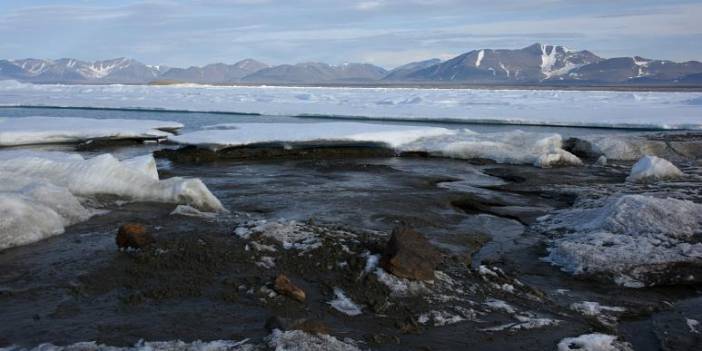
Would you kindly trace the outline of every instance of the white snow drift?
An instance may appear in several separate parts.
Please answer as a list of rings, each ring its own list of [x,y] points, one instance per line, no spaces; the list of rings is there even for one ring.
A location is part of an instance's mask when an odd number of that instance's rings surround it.
[[[582,165],[581,159],[562,149],[562,138],[559,134],[533,133],[518,130],[507,132],[478,134],[468,129],[454,130],[434,127],[378,124],[351,122],[331,122],[329,123],[234,123],[209,126],[203,130],[180,135],[169,138],[173,142],[219,150],[229,147],[266,143],[278,143],[290,147],[300,144],[322,144],[369,143],[380,144],[398,151],[422,151],[436,155],[464,159],[480,158],[493,160],[499,163],[530,164],[540,167],[548,167],[560,165]]]
[[[117,85],[36,85],[11,81],[0,81],[0,105],[13,105],[129,108],[256,113],[287,116],[308,115],[417,120],[535,124],[636,128],[702,128],[699,117],[702,113],[701,94],[697,92],[648,92],[458,89],[380,88],[288,87],[199,86],[194,84],[175,86]]]
[[[55,152],[8,151],[0,153],[0,249],[31,243],[63,232],[66,226],[86,220],[98,211],[89,204],[94,204],[97,195],[113,195],[123,200],[136,201],[150,201],[189,205],[203,211],[215,212],[224,210],[220,202],[199,179],[171,178],[159,181],[155,168],[155,162],[150,155],[121,162],[108,153],[89,159],[83,159],[80,155]]]
[[[683,176],[683,172],[670,162],[667,160],[654,156],[644,156],[633,166],[629,175],[626,180],[632,182],[648,182],[663,179],[673,179]]]
[[[689,201],[640,195],[611,196],[602,207],[590,209],[569,209],[548,219],[547,229],[551,231],[567,231],[563,237],[552,240],[547,259],[564,270],[575,274],[596,275],[603,275],[613,278],[616,283],[630,287],[640,287],[656,285],[655,275],[664,273],[675,265],[699,266],[702,261],[702,243],[694,239],[702,233],[702,205]],[[677,277],[678,282],[702,278],[686,275],[679,269],[664,275],[668,280]]]
[[[64,117],[24,117],[20,118],[0,118],[0,146],[10,146],[34,144],[65,143],[79,142],[94,139],[156,139],[169,137],[172,132],[183,128],[183,124],[176,122],[149,120],[112,119],[99,119]]]

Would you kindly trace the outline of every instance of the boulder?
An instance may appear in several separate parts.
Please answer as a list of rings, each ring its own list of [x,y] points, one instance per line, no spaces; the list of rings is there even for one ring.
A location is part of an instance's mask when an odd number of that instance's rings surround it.
[[[148,234],[145,226],[137,223],[125,223],[119,229],[116,238],[116,243],[119,249],[124,249],[131,248],[136,249],[140,249],[149,245],[155,242],[154,238],[149,234]]]
[[[279,274],[275,279],[274,284],[274,290],[280,294],[287,296],[291,298],[300,302],[304,302],[306,298],[305,292],[294,284],[292,282],[288,277],[283,274]]]
[[[430,244],[428,240],[414,230],[408,227],[398,227],[393,230],[391,237],[386,246],[380,262],[381,266],[387,271],[398,277],[416,280],[430,280],[434,279],[434,271],[441,259],[441,254]]]

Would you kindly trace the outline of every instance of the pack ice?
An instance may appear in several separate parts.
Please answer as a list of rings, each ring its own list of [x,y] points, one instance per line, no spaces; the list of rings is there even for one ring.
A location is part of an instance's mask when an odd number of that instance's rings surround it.
[[[464,159],[484,158],[493,160],[499,163],[530,164],[540,167],[548,167],[562,165],[582,165],[581,159],[562,149],[562,137],[558,134],[532,133],[519,130],[507,132],[479,134],[468,129],[455,130],[435,127],[379,124],[352,122],[329,122],[325,123],[233,123],[208,126],[203,130],[170,137],[171,142],[208,148],[215,151],[237,146],[268,143],[278,143],[288,147],[293,147],[298,144],[343,144],[351,142],[380,144],[398,151],[421,151],[440,156]]]
[[[183,127],[183,123],[153,120],[108,119],[99,119],[64,117],[59,118],[53,117],[23,117],[21,118],[0,118],[0,146],[10,146],[36,144],[63,143],[70,143],[96,139],[158,139],[165,138]]]
[[[699,92],[654,92],[464,89],[394,88],[227,86],[206,86],[189,84],[165,86],[131,85],[39,85],[0,80],[0,105],[11,105],[130,108],[251,113],[288,116],[305,115],[376,119],[447,121],[461,121],[471,123],[499,123],[514,124],[669,129],[702,129],[699,116],[702,109]]]
[[[564,233],[561,237],[552,240],[548,249],[549,253],[546,259],[564,270],[573,274],[600,277],[612,280],[620,285],[630,287],[644,287],[653,285],[699,283],[702,279],[702,205],[689,201],[670,198],[660,198],[644,195],[624,195],[607,198],[601,207],[588,209],[576,208],[566,210],[548,219],[547,229],[551,234]]]
[[[220,202],[199,179],[171,178],[159,181],[154,158],[150,155],[120,161],[108,153],[87,160],[77,154],[56,152],[17,151],[0,151],[0,249],[31,243],[63,232],[65,227],[88,219],[100,211],[90,205],[96,203],[96,195],[113,195],[127,201],[149,201],[189,205],[203,211],[225,211]]]

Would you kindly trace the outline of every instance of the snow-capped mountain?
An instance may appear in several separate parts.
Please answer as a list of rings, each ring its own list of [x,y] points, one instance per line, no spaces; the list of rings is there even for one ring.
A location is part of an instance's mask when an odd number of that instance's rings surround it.
[[[608,59],[590,65],[579,67],[570,71],[567,78],[571,80],[589,82],[635,82],[639,83],[684,81],[688,79],[688,76],[702,73],[702,63],[695,61],[691,61],[679,63],[669,61],[648,59],[636,56],[637,57],[623,57]]]
[[[252,59],[246,59],[231,65],[220,63],[211,64],[201,67],[192,66],[186,69],[180,68],[174,68],[169,70],[160,76],[159,79],[184,82],[216,84],[217,83],[231,83],[239,81],[242,78],[258,71],[270,67],[266,64]]]
[[[569,73],[573,69],[598,62],[602,59],[588,51],[573,51],[561,46],[544,45],[537,43],[522,49],[514,50],[501,50],[486,49],[474,50],[438,64],[415,71],[405,76],[406,80],[420,80],[474,82],[480,83],[509,81],[524,82],[538,82],[563,76]]]
[[[92,62],[87,62],[74,59],[65,58],[56,60],[26,59],[7,61],[5,66],[14,65],[17,69],[11,74],[6,74],[4,68],[0,73],[0,77],[6,76],[10,78],[39,83],[145,83],[153,80],[161,74],[161,67],[153,66],[147,66],[133,59],[121,58]]]
[[[409,63],[388,71],[375,65],[362,63],[349,63],[337,65],[315,62],[270,66],[252,59],[243,60],[234,64],[216,63],[200,67],[178,68],[144,64],[133,59],[123,58],[92,62],[88,62],[67,58],[55,60],[30,59],[12,60],[0,60],[0,78],[37,83],[93,84],[117,83],[134,84],[146,84],[154,82],[175,82],[213,84],[244,83],[269,84],[345,84],[368,83],[385,84],[389,83],[436,84],[499,84],[549,85],[558,84],[591,85],[605,84],[624,85],[679,84],[702,85],[702,62],[692,61],[679,63],[671,61],[649,59],[637,56],[631,57],[602,58],[587,50],[575,51],[562,46],[537,44],[520,49],[481,49],[468,52],[446,61],[434,59]]]
[[[397,67],[389,71],[387,75],[382,79],[387,80],[402,80],[413,73],[422,69],[436,65],[442,62],[437,58],[426,60],[413,62]]]
[[[324,63],[311,62],[309,63],[301,63],[293,65],[281,65],[263,69],[253,74],[242,78],[243,82],[268,83],[301,83],[305,84],[309,83],[352,82],[363,82],[376,81],[382,78],[387,74],[386,70],[380,67],[369,64],[355,63],[348,63],[340,65],[331,65]]]

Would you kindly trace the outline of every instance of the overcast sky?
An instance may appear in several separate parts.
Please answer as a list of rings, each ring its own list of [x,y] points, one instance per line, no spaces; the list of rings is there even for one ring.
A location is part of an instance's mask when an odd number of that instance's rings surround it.
[[[244,58],[254,58],[270,64],[317,61],[335,64],[346,62],[369,62],[389,68],[412,61],[436,57],[446,58],[478,48],[520,48],[536,42],[564,45],[573,49],[588,49],[604,57],[637,55],[674,60],[702,60],[702,2],[698,0],[668,1],[636,0],[587,0],[579,1],[557,0],[373,0],[351,1],[316,0],[195,0],[191,1],[169,0],[132,1],[125,0],[0,0],[0,58],[57,58],[68,57],[90,60],[129,56],[145,63],[185,66],[219,62],[232,63]]]

